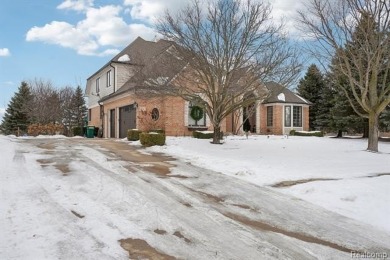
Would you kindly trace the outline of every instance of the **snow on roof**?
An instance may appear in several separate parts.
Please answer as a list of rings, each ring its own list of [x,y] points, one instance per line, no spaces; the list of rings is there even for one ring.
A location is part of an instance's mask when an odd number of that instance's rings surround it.
[[[121,56],[118,58],[118,61],[122,62],[126,62],[130,61],[130,58],[128,54],[125,54]]]
[[[281,101],[285,101],[285,94],[284,93],[280,93],[277,97],[279,101],[280,100]]]
[[[308,103],[309,105],[310,102],[299,95],[297,94],[295,94],[296,96],[306,103]]]

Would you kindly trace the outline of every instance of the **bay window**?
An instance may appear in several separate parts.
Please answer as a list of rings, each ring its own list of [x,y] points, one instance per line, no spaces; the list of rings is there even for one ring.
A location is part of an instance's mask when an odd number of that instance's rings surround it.
[[[287,127],[302,127],[302,106],[292,106],[288,105],[284,107],[284,126]]]

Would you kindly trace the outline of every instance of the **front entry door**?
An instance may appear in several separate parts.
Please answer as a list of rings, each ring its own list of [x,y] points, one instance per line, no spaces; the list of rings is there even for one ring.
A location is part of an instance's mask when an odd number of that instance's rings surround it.
[[[132,105],[128,105],[130,106],[125,106],[120,108],[119,111],[119,119],[120,133],[119,138],[123,138],[127,137],[127,130],[130,129],[135,129],[136,127],[136,108]]]
[[[111,109],[110,112],[110,136],[111,138],[115,138],[115,109]]]

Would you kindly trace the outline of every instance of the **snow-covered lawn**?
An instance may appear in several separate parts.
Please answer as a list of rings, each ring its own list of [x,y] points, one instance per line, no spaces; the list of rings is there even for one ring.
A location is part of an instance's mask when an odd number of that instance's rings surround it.
[[[263,186],[269,186],[288,181],[300,181],[304,183],[274,189],[297,197],[349,217],[359,220],[390,232],[390,143],[380,143],[380,153],[366,152],[367,140],[357,139],[342,139],[310,137],[259,136],[253,135],[248,138],[237,136],[226,137],[224,145],[216,145],[210,144],[210,140],[204,140],[185,137],[167,137],[167,146],[147,148],[147,152],[162,152],[183,159],[192,164],[203,167],[242,179]],[[139,144],[133,141],[132,145]]]

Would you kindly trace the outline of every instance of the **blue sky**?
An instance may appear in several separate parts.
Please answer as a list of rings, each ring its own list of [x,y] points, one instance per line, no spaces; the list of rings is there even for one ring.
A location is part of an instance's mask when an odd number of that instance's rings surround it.
[[[49,80],[57,87],[74,86],[80,85],[85,88],[86,79],[138,36],[142,37],[147,40],[153,40],[156,36],[153,25],[157,17],[167,9],[173,12],[186,5],[191,0],[48,0],[2,0],[0,11],[0,118],[12,97],[22,81],[37,78]],[[303,1],[270,0],[273,5],[273,15],[277,18],[283,17],[287,18],[287,26],[293,30],[292,18],[298,9],[303,7]]]

